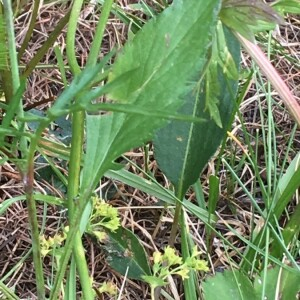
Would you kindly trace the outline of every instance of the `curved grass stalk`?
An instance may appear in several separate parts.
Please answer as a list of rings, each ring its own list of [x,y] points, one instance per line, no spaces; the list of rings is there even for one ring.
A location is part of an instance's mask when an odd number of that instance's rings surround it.
[[[275,89],[282,98],[287,108],[296,122],[300,127],[300,106],[295,98],[286,84],[280,76],[269,60],[260,48],[240,35],[240,34],[236,33],[237,38],[248,53],[255,61],[265,75],[272,84]]]

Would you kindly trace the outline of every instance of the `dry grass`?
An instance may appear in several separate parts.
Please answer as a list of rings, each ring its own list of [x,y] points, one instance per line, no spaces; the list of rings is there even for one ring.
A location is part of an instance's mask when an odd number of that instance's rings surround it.
[[[0,216],[0,279],[9,274],[4,283],[13,288],[22,299],[35,299],[36,292],[33,265],[30,255],[27,255],[31,247],[31,242],[25,202],[19,201],[9,207],[6,213]],[[172,222],[172,214],[152,197],[119,182],[106,181],[101,184],[111,204],[118,208],[122,219],[122,225],[130,229],[139,236],[150,256],[152,252],[163,247],[167,242]],[[252,212],[250,204],[240,187],[235,183],[231,186],[225,168],[220,172],[221,186],[218,213],[220,217],[217,227],[220,232],[238,248],[243,251],[244,245],[224,226],[224,222],[228,223],[245,237],[249,235]],[[276,43],[280,50],[272,55],[273,62],[300,102],[300,22],[297,17],[291,16],[287,19],[288,25],[277,31],[275,35]],[[36,105],[37,110],[51,106],[51,101],[57,97],[63,88],[61,76],[58,70],[54,67],[57,63],[52,48],[43,59],[42,64],[47,64],[47,68],[42,65],[34,71],[28,80],[24,106]],[[35,54],[59,20],[65,15],[69,4],[53,3],[42,6],[29,48],[21,60],[25,65]],[[121,289],[124,278],[112,270],[105,262],[105,256],[98,243],[86,236],[84,243],[91,273],[96,285],[108,280],[113,282]],[[79,65],[84,66],[99,14],[97,10],[93,12],[88,4],[82,13],[76,39],[76,49]],[[262,126],[257,103],[259,96],[262,100],[262,108],[267,111],[264,95],[257,95],[254,82],[249,88],[247,96],[241,106],[240,110],[244,118],[245,125],[250,135],[254,137],[256,133]],[[15,166],[6,163],[0,167],[1,177],[0,202],[23,194],[23,186]],[[273,112],[279,134],[277,135],[278,153],[282,156],[286,150],[286,139],[294,125],[279,98],[274,94],[277,104]],[[106,53],[116,45],[120,46],[126,41],[128,28],[116,18],[112,17],[105,33],[105,40],[102,53]],[[45,235],[54,235],[64,220],[64,211],[59,211],[57,207],[40,205],[38,214],[41,225],[44,221]],[[150,299],[148,285],[126,279],[125,287],[121,299]],[[214,239],[212,255],[209,259],[213,271],[228,267],[229,263],[220,240]],[[205,235],[204,226],[198,219],[187,216],[189,225],[197,244],[205,252]],[[50,194],[63,198],[63,191],[58,188],[53,181],[48,181],[38,176],[35,185],[36,191],[45,194]],[[23,12],[16,20],[17,43],[20,45],[24,36],[30,15],[30,4],[27,4]],[[242,181],[251,189],[256,185],[256,178],[246,163],[240,171]],[[160,172],[150,151],[148,168],[162,184],[167,187],[169,183]],[[234,148],[234,158],[237,164],[243,153],[243,149],[233,141],[229,141],[225,156],[232,157]],[[127,157],[142,168],[144,164],[144,156],[142,148],[128,153]],[[208,194],[208,175],[214,171],[214,158],[201,176],[205,194]],[[244,146],[240,120],[236,118],[231,133],[238,137]],[[51,259],[44,259],[45,277],[51,280],[52,271]],[[64,30],[56,42],[65,53],[66,38]],[[300,144],[300,132],[298,131],[293,142],[293,149],[297,154]],[[238,263],[238,257],[234,250],[229,250],[228,255]],[[127,0],[120,0],[120,5],[129,10]],[[188,199],[195,202],[195,194],[189,193]],[[244,66],[249,64],[249,57],[244,57],[243,62]],[[61,166],[62,173],[67,174],[66,166]],[[131,171],[138,174],[139,170],[132,166]],[[177,291],[182,292],[179,280]],[[263,173],[264,165],[262,159],[261,169]],[[39,107],[39,103],[50,102]],[[178,237],[176,246],[180,246]],[[107,295],[104,299],[111,298]]]

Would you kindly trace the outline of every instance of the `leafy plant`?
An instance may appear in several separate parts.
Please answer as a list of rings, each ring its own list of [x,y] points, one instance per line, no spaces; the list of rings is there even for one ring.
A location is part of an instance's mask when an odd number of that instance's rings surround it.
[[[207,262],[197,259],[197,256],[201,253],[197,251],[197,247],[194,247],[191,256],[189,257],[183,262],[182,258],[176,254],[174,249],[168,246],[164,250],[164,254],[158,251],[153,253],[153,275],[149,276],[143,276],[143,279],[150,284],[151,288],[151,299],[155,299],[155,289],[158,287],[163,286],[167,284],[166,280],[168,276],[178,275],[182,278],[185,279],[189,278],[189,274],[190,270],[201,271],[208,271]]]
[[[0,134],[0,150],[4,160],[16,163],[24,184],[32,241],[32,252],[36,276],[38,299],[45,299],[45,289],[42,256],[51,253],[56,257],[55,276],[50,291],[50,299],[57,300],[62,295],[67,299],[76,299],[76,274],[79,278],[83,298],[88,300],[103,292],[116,292],[110,282],[97,289],[91,280],[81,236],[86,233],[93,234],[106,252],[106,260],[115,270],[131,278],[150,283],[152,299],[156,288],[165,286],[169,275],[179,275],[183,277],[186,299],[197,299],[199,281],[197,271],[208,271],[206,262],[198,259],[199,254],[187,226],[186,211],[204,222],[208,233],[207,246],[211,244],[213,235],[220,235],[215,228],[219,181],[215,174],[210,177],[210,191],[207,205],[202,195],[201,207],[186,200],[185,196],[191,185],[197,186],[199,175],[224,138],[237,107],[235,103],[239,74],[240,42],[259,64],[283,98],[295,119],[299,122],[299,107],[288,89],[258,47],[244,38],[254,39],[254,32],[272,26],[282,18],[269,6],[258,1],[212,0],[177,0],[170,4],[165,1],[158,1],[153,9],[143,1],[138,5],[150,20],[146,21],[126,13],[112,0],[101,1],[101,13],[85,68],[79,67],[74,49],[77,24],[84,1],[80,0],[73,1],[69,12],[63,17],[33,58],[20,72],[21,59],[33,34],[41,1],[33,1],[31,19],[23,43],[17,53],[13,21],[24,3],[12,8],[11,1],[5,0],[0,4],[0,47],[1,81],[5,102],[1,103],[2,119]],[[280,181],[272,204],[267,203],[265,212],[255,205],[266,225],[262,230],[258,228],[245,253],[240,272],[226,272],[212,283],[222,288],[226,279],[235,297],[253,295],[253,289],[260,291],[259,280],[264,281],[262,295],[271,295],[275,276],[283,278],[283,287],[297,278],[284,272],[293,268],[270,272],[271,283],[266,281],[268,258],[277,263],[284,252],[288,257],[287,245],[292,239],[291,230],[300,231],[296,226],[296,217],[291,218],[281,240],[278,232],[278,220],[299,184],[298,164],[295,160]],[[154,264],[151,270],[145,249],[134,232],[122,227],[116,210],[94,195],[102,176],[115,178],[159,198],[167,205],[176,205],[169,245],[174,245],[178,223],[180,227],[182,259],[171,246],[165,248],[164,255],[157,251],[153,255]],[[39,115],[24,110],[22,100],[28,77],[54,42],[67,23],[67,62],[73,78],[68,83],[60,51],[55,48],[65,88],[45,114]],[[117,160],[125,151],[154,139],[156,160],[173,185],[175,192],[165,189],[146,173],[148,180],[127,172]],[[68,231],[47,239],[41,237],[37,213],[37,200],[68,208]],[[66,199],[59,199],[49,195],[40,195],[34,191],[35,156],[39,151],[51,166],[56,175],[67,188]],[[132,37],[120,51],[113,50],[99,60],[99,56],[106,24],[111,12],[130,25]],[[45,139],[44,132],[54,122],[67,115],[71,117],[71,146]],[[263,272],[254,284],[241,272],[249,270],[249,261],[256,259],[259,252],[265,258]],[[63,175],[51,160],[51,155],[68,161],[68,176]],[[298,6],[293,2],[278,1],[273,6],[280,11],[296,11]],[[4,213],[11,204],[26,199],[22,196],[2,202],[0,213]],[[0,289],[7,297],[18,299],[13,292],[0,282]],[[268,256],[269,236],[276,241],[271,252],[272,256]],[[106,103],[98,103],[99,96],[106,98]],[[295,293],[293,288],[287,296]],[[296,269],[295,261],[289,258]]]
[[[253,284],[249,279],[249,278],[240,271],[235,270],[231,271],[227,270],[223,273],[219,273],[212,277],[207,278],[203,285],[204,295],[204,299],[208,300],[213,299],[264,299],[296,299],[297,294],[300,290],[299,278],[300,274],[288,271],[277,266],[278,267],[270,267],[266,274],[257,275]]]

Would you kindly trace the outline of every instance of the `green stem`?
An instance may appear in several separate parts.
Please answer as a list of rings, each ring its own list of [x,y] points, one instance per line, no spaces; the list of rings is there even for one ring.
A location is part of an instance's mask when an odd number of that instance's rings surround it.
[[[44,300],[45,293],[43,273],[42,258],[40,248],[39,233],[35,201],[33,197],[33,184],[34,180],[33,171],[34,151],[33,151],[32,159],[28,161],[26,171],[22,170],[27,203],[29,220],[29,225],[30,225],[32,241],[33,259],[36,276],[37,293],[38,299]],[[11,75],[12,89],[12,95],[16,94],[20,85],[20,81],[16,48],[14,31],[13,14],[11,2],[10,0],[4,0],[3,4],[5,16],[7,40],[9,52]],[[24,136],[20,138],[20,149],[23,157],[27,151],[27,138]],[[18,107],[17,114],[19,118],[24,116],[22,101],[20,101]],[[23,127],[22,123],[18,123],[20,129]]]
[[[79,229],[80,220],[86,206],[90,198],[92,191],[88,190],[80,198],[78,202],[78,207],[74,213],[72,222],[70,222],[70,230],[68,234],[64,249],[60,262],[60,267],[58,271],[51,291],[50,300],[58,300],[58,295],[60,288],[65,272],[67,268],[69,259],[72,253],[72,249],[75,242],[75,238],[76,234]],[[105,174],[102,172],[101,177]]]
[[[15,96],[20,86],[20,80],[18,64],[16,47],[14,29],[14,23],[12,7],[10,0],[3,0],[3,4],[5,16],[6,29],[8,49],[9,52],[10,70],[9,72],[10,74],[9,82],[11,82],[11,89],[10,94]],[[20,151],[24,157],[27,150],[27,140],[25,137],[21,137],[20,142]],[[17,111],[17,116],[20,118],[24,117],[23,105],[22,101],[19,101]],[[18,121],[18,128],[23,131],[23,123]]]
[[[37,212],[35,202],[33,195],[33,179],[34,181],[33,174],[34,174],[33,167],[33,161],[29,168],[27,175],[25,175],[24,181],[28,212],[30,229],[31,231],[32,247],[34,267],[36,276],[37,294],[38,299],[45,299],[45,293],[43,271],[42,258],[40,246],[39,233],[37,217]]]
[[[77,62],[75,50],[75,41],[77,25],[77,21],[79,17],[81,9],[83,2],[83,0],[74,0],[74,2],[72,8],[69,22],[68,26],[67,37],[66,49],[68,60],[71,70],[74,75],[81,73],[81,69]]]
[[[72,135],[70,159],[68,183],[68,209],[70,224],[73,223],[75,216],[75,210],[76,210],[74,201],[79,196],[80,173],[81,167],[82,149],[84,141],[84,129],[85,113],[80,111],[72,114]],[[82,244],[81,235],[78,229],[74,236],[75,242],[73,248],[73,253],[78,271],[84,299],[87,300],[94,300],[94,294],[91,285],[88,266],[85,257],[84,248]],[[77,24],[83,1],[84,0],[75,0],[72,8],[67,35],[67,56],[72,73],[75,75],[79,74],[81,70],[77,62],[75,50],[75,39]],[[77,277],[69,276],[69,280]],[[72,268],[73,272],[75,272],[76,268]]]
[[[103,37],[106,26],[107,21],[113,4],[114,0],[106,0],[103,5],[102,8],[101,14],[96,30],[94,37],[93,43],[92,43],[87,63],[87,66],[95,65],[101,48]]]
[[[20,60],[25,51],[25,50],[27,47],[33,32],[35,26],[35,22],[38,14],[40,4],[40,0],[35,0],[37,1],[33,1],[33,7],[32,11],[31,18],[26,34],[21,47],[18,53],[18,60]]]
[[[27,78],[36,67],[37,65],[44,56],[45,54],[56,40],[58,36],[69,20],[70,16],[70,12],[68,12],[59,22],[53,31],[52,31],[47,40],[43,45],[37,52],[33,58],[32,58],[22,74],[22,78]]]
[[[15,300],[20,300],[18,296],[9,288],[0,280],[0,290],[3,294],[6,299]]]
[[[182,201],[176,201],[175,213],[174,215],[173,222],[170,235],[168,244],[172,247],[174,246],[174,243],[175,241],[178,228],[178,224],[180,224],[180,219],[182,212]],[[183,199],[184,195],[183,190],[182,192],[182,187],[180,184],[179,187],[175,190],[175,194],[177,199]]]
[[[155,287],[154,289],[151,285],[151,300],[155,300],[156,299],[155,296]]]
[[[5,17],[7,39],[9,54],[11,72],[12,88],[12,94],[14,94],[17,90],[20,84],[17,56],[16,49],[14,30],[13,17],[11,2],[10,0],[3,0],[3,4]]]
[[[25,184],[25,191],[27,191],[26,196],[27,201],[34,204],[33,191],[31,182],[33,182],[34,174],[33,172],[34,158],[35,151],[41,138],[43,131],[49,124],[51,120],[46,120],[41,123],[31,141],[28,154],[28,158],[27,163],[28,165],[27,170],[28,170],[24,180]],[[55,296],[49,299],[57,300],[59,291],[68,262],[70,255],[71,255],[74,242],[74,238],[77,230],[78,230],[79,225],[75,226],[71,223],[70,229],[65,246],[65,250],[62,256],[61,261],[61,267],[59,268],[57,277],[56,277],[53,289],[51,291],[51,295],[55,294],[53,295]],[[38,250],[33,244],[33,256],[39,258]],[[38,299],[44,299],[44,294],[38,290]],[[75,218],[74,216],[75,221],[78,220],[77,213]],[[79,213],[84,209],[78,209]],[[40,271],[36,269],[37,272],[41,272]],[[35,260],[34,262],[35,266],[36,264]]]
[[[45,294],[43,272],[42,259],[40,246],[38,225],[37,218],[35,200],[33,196],[34,167],[34,156],[38,141],[42,134],[44,127],[45,123],[40,125],[40,126],[35,135],[31,141],[28,154],[27,164],[27,172],[24,176],[24,186],[25,190],[28,209],[29,221],[31,231],[32,241],[32,246],[34,266],[36,275],[37,293],[37,297],[42,300],[45,299]]]
[[[176,237],[178,228],[179,220],[180,222],[180,217],[182,209],[182,205],[181,203],[177,201],[176,205],[175,212],[173,220],[173,222],[170,235],[168,244],[172,247],[174,246],[174,244]]]
[[[73,114],[72,127],[72,138],[71,145],[70,162],[68,182],[68,208],[70,223],[73,220],[75,211],[75,206],[74,202],[77,197],[79,192],[80,172],[80,168],[82,153],[82,146],[84,141],[83,137],[84,129],[84,112],[77,112]],[[81,235],[79,231],[77,231],[75,237],[75,241],[73,250],[76,264],[79,274],[84,297],[85,300],[94,299],[89,274],[88,266],[85,258],[84,249],[82,244]]]

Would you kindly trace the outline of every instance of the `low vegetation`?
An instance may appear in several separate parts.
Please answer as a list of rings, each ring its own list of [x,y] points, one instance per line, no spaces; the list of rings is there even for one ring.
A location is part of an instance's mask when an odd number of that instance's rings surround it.
[[[1,104],[0,147],[1,164],[0,235],[0,296],[4,299],[208,299],[298,299],[300,290],[299,241],[299,224],[300,212],[298,189],[300,184],[299,141],[300,108],[299,103],[299,22],[300,6],[298,0],[279,0],[268,4],[261,1],[216,0],[82,1],[17,1],[3,0],[0,4],[0,74]]]

